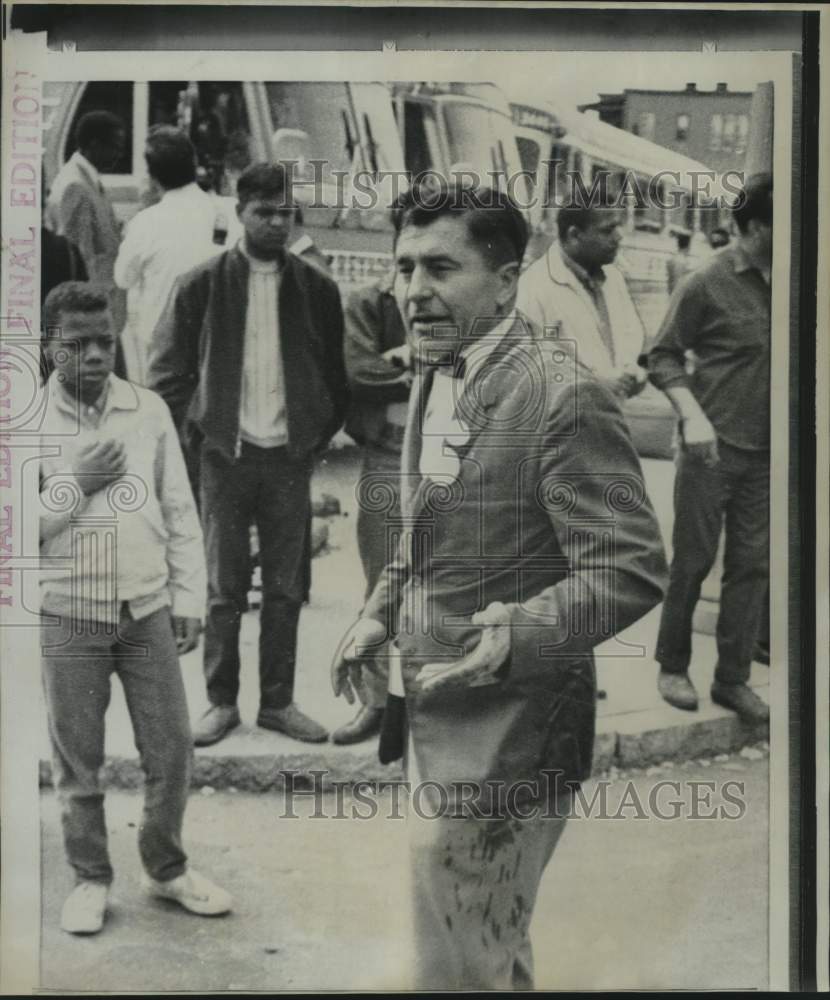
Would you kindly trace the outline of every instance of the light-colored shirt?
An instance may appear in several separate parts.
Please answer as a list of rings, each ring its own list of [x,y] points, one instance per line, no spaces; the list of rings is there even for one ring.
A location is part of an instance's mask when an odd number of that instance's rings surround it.
[[[212,197],[200,189],[195,182],[182,187],[165,192],[159,202],[139,212],[128,224],[115,264],[114,276],[117,286],[127,290],[127,324],[121,338],[130,381],[143,385],[147,382],[148,358],[153,333],[178,277],[225,248],[212,240],[220,209]]]
[[[517,315],[513,312],[479,340],[465,347],[461,354],[463,361],[463,374],[456,378],[451,368],[442,366],[436,369],[425,405],[422,426],[422,448],[419,460],[419,471],[423,477],[437,480],[446,477],[456,478],[460,470],[460,460],[456,450],[468,441],[472,429],[462,413],[458,413],[458,402],[473,380],[478,377],[502,339],[514,324]]]
[[[645,333],[639,315],[629,292],[622,271],[614,265],[605,265],[599,282],[571,261],[557,242],[522,274],[519,282],[518,307],[540,331],[551,331],[559,340],[572,342],[579,365],[603,378],[612,378],[636,366],[638,357],[644,349]]]
[[[279,289],[281,277],[278,262],[257,260],[246,253],[250,266],[245,334],[240,416],[240,438],[263,449],[286,445],[288,437],[283,364],[281,354],[278,306]],[[240,245],[245,253],[244,240]]]
[[[134,618],[142,618],[169,604],[175,616],[201,618],[205,611],[206,577],[202,533],[177,436],[168,408],[157,394],[111,375],[97,406],[87,407],[63,391],[54,372],[41,391],[46,395],[41,440],[43,454],[40,471],[40,579],[43,611],[84,620],[117,622],[120,604],[126,601]],[[78,451],[88,443],[115,439],[125,447],[127,472],[118,481],[87,496],[81,489],[73,467]]]

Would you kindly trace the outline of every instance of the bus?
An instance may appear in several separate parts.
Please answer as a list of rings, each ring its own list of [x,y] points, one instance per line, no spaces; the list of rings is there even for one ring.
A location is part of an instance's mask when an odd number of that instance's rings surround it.
[[[156,124],[172,124],[188,132],[197,150],[200,184],[213,192],[220,206],[234,219],[235,181],[250,163],[267,160],[293,161],[297,179],[296,196],[302,210],[305,231],[328,258],[334,278],[343,286],[365,283],[388,268],[392,244],[392,230],[383,196],[355,209],[349,185],[358,172],[367,180],[404,169],[401,145],[388,88],[386,83],[182,81],[119,81],[52,83],[44,84],[44,177],[47,190],[61,166],[73,153],[75,127],[81,115],[92,110],[110,110],[126,123],[127,141],[123,159],[101,180],[123,222],[151,200],[144,154],[146,132]]]

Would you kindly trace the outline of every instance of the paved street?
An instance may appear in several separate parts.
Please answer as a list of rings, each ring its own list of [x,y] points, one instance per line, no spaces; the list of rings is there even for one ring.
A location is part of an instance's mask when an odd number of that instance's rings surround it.
[[[233,892],[237,906],[232,916],[211,919],[192,917],[173,905],[142,898],[135,836],[140,810],[139,794],[111,790],[107,802],[112,855],[117,874],[106,931],[94,938],[76,939],[58,930],[59,909],[72,881],[62,857],[57,805],[52,792],[43,793],[43,895],[42,986],[46,989],[104,991],[370,989],[406,987],[405,822],[388,816],[394,805],[388,792],[376,800],[379,815],[366,821],[352,817],[352,798],[344,797],[339,820],[334,795],[323,796],[317,808],[328,818],[311,818],[315,802],[295,799],[291,820],[283,794],[193,793],[187,814],[186,840],[193,862]],[[768,763],[765,745],[715,760],[697,760],[608,776],[606,818],[573,818],[542,883],[533,927],[538,988],[673,988],[764,989],[766,984]],[[667,815],[671,798],[680,799],[682,819],[636,818],[658,781],[681,781],[680,796],[668,789],[658,808]],[[701,817],[720,806],[739,812],[727,799],[725,782],[734,782],[729,793],[747,803],[741,819],[690,819],[696,786]],[[715,782],[711,803],[693,782]],[[592,780],[584,789],[588,802],[599,786]]]

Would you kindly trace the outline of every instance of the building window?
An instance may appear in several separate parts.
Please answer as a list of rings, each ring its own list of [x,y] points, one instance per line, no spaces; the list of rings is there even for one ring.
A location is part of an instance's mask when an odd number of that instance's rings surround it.
[[[723,128],[723,115],[719,113],[711,115],[710,134],[710,138],[709,147],[711,151],[716,152],[721,151]]]
[[[655,114],[652,112],[641,112],[638,117],[633,129],[634,134],[649,140],[653,140],[655,128]]]
[[[737,116],[734,114],[727,114],[724,119],[724,124],[721,149],[725,152],[733,152],[735,147],[737,124]]]
[[[742,114],[738,116],[737,125],[737,136],[735,146],[735,154],[744,154],[746,150],[749,125],[748,115]]]
[[[690,116],[685,113],[677,115],[676,122],[676,140],[681,141],[687,140],[689,131],[690,121]]]

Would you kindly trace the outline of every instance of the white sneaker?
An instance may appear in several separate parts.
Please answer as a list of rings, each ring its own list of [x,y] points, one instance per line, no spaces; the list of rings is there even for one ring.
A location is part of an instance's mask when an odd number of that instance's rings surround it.
[[[182,907],[195,914],[212,916],[229,912],[232,907],[232,898],[229,893],[217,886],[194,869],[188,868],[181,876],[165,882],[152,879],[145,873],[142,877],[142,882],[145,889],[152,896],[178,902]]]
[[[62,909],[60,926],[64,931],[74,934],[96,934],[102,929],[105,918],[109,887],[105,884],[86,881],[81,881],[67,898]]]

